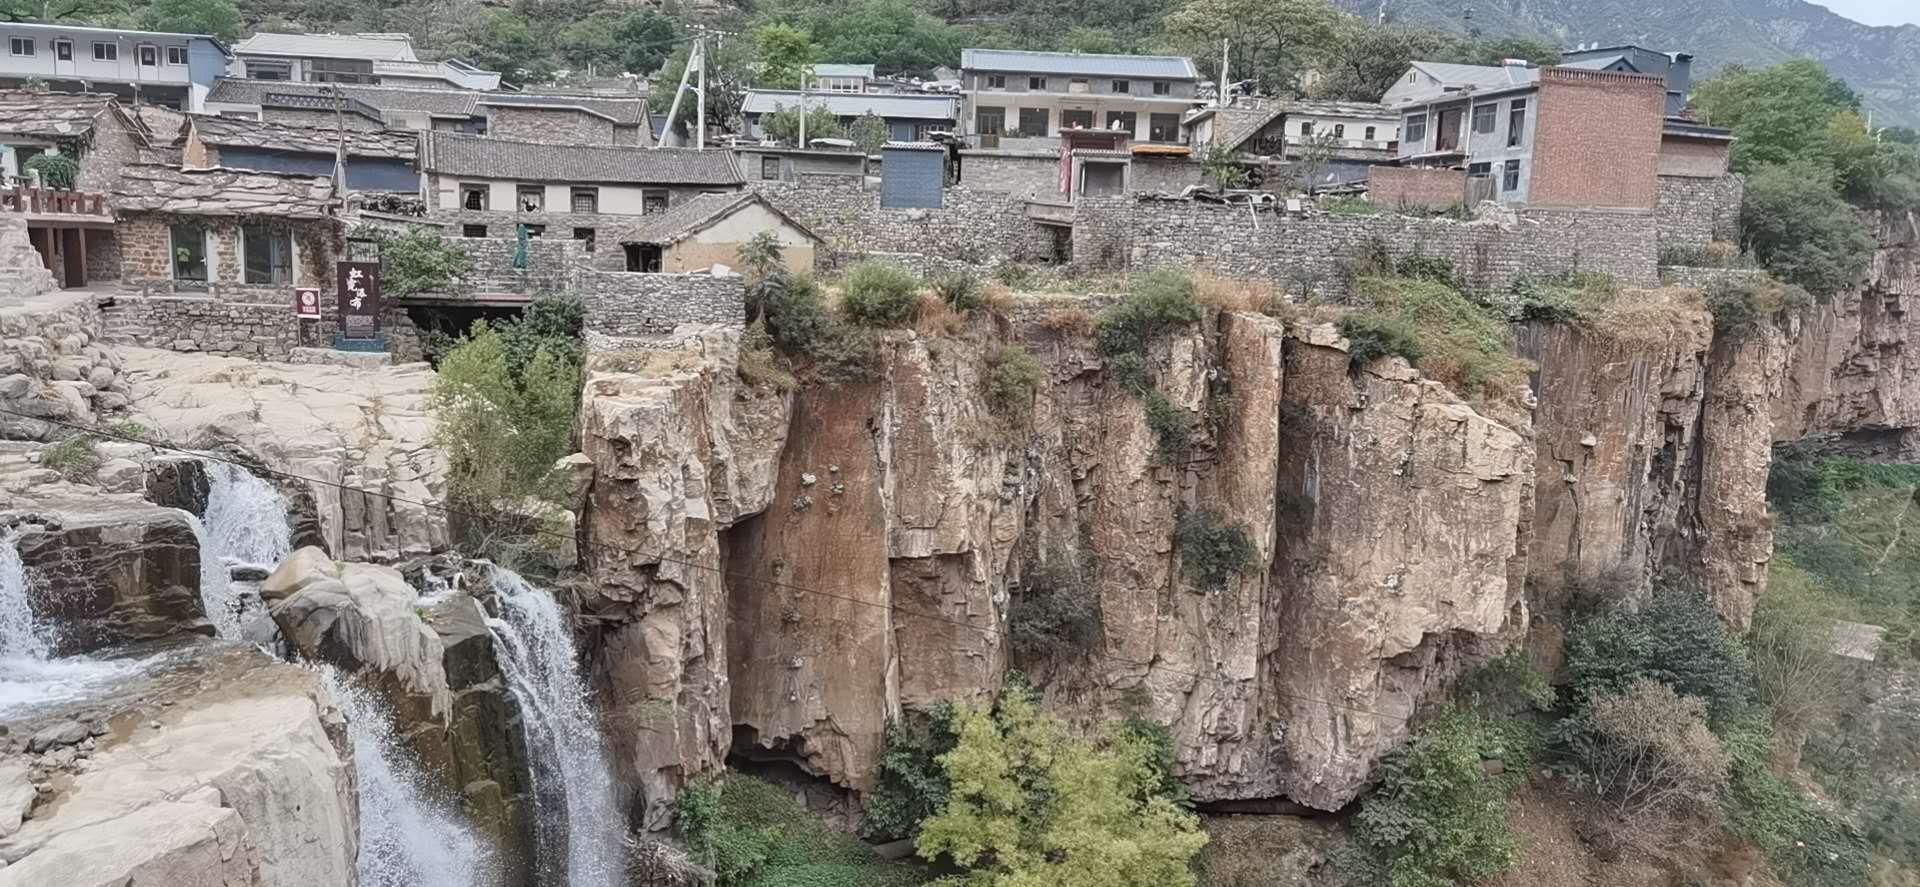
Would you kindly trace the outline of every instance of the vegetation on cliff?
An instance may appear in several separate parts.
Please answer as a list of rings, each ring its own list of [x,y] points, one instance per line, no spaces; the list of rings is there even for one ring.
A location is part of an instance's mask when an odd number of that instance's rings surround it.
[[[694,861],[714,873],[718,887],[904,887],[922,883],[926,876],[915,867],[884,862],[854,836],[835,831],[806,810],[788,789],[764,780],[738,774],[710,773],[693,780],[675,799],[675,831]]]

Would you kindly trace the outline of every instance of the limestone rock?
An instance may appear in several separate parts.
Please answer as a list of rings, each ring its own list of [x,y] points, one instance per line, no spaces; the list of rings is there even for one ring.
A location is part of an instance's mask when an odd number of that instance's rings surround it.
[[[81,505],[87,512],[65,512],[58,528],[26,524],[17,542],[22,561],[37,579],[29,590],[36,614],[60,620],[63,627],[54,646],[56,656],[90,652],[109,645],[209,630],[199,591],[200,575],[199,540],[184,513],[143,503],[111,504],[111,500],[91,499]]]
[[[294,649],[313,659],[331,662],[350,671],[369,670],[394,682],[401,691],[425,700],[432,718],[446,718],[451,696],[443,664],[444,648],[440,639],[415,611],[416,591],[397,570],[379,565],[335,562],[317,547],[304,547],[291,554],[260,586],[261,597],[270,604],[270,613]]]
[[[2,763],[0,767],[0,838],[4,838],[18,831],[35,802],[37,791],[29,778],[29,768],[23,763]]]
[[[145,487],[145,470],[139,463],[126,459],[110,459],[102,464],[96,474],[96,480],[101,487],[109,492],[122,493],[138,492]]]

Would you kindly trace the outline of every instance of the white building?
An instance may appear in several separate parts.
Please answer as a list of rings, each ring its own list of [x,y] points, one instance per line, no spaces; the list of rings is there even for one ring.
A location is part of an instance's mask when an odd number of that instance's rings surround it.
[[[235,76],[259,80],[491,90],[499,88],[500,75],[457,59],[441,62],[420,61],[408,35],[383,33],[361,34],[286,34],[262,32],[237,43],[232,49],[235,60],[231,73]]]
[[[111,93],[143,102],[199,112],[214,81],[226,71],[230,52],[221,42],[209,36],[34,23],[0,23],[0,36],[6,44],[0,55],[0,88],[18,87],[30,82],[44,83],[51,91]]]
[[[1182,142],[1182,117],[1196,105],[1199,75],[1191,59],[1185,57],[1041,52],[966,48],[962,54],[961,88],[964,99],[961,126],[973,147],[1012,147],[1008,139],[1032,140],[1036,148],[1057,147],[1060,131],[1073,129],[1119,131],[1136,141],[1175,144]]]

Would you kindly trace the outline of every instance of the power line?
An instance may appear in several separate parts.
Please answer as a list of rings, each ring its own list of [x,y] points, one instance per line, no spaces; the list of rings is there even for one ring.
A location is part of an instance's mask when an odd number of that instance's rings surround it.
[[[286,472],[172,444],[99,427],[40,417],[0,407],[0,415],[14,416],[82,433],[151,447],[278,477],[426,508],[444,514],[490,523],[499,522],[495,516],[461,510],[439,503],[414,500],[338,482]],[[998,628],[988,628],[939,615],[777,580],[738,573],[718,567],[635,548],[625,548],[607,543],[586,541],[588,547],[719,574],[723,578],[885,610],[898,614],[947,624],[991,635],[999,634]],[[1086,656],[1109,662],[1228,686],[1244,682],[1118,657],[1099,651],[1086,651]],[[1412,719],[1276,689],[1268,688],[1274,695],[1369,716],[1405,723]],[[548,536],[578,545],[578,540],[563,533],[536,528],[530,534]],[[1379,737],[1375,734],[1376,751]]]

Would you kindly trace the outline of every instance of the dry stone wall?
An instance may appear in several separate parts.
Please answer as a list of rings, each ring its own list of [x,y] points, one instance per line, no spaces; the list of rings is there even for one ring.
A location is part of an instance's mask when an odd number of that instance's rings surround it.
[[[129,390],[119,355],[101,341],[102,318],[88,293],[47,293],[11,306],[0,306],[0,407],[34,418],[0,414],[0,439],[51,440],[66,436],[71,431],[52,422],[90,425],[101,415],[116,412],[128,406]]]
[[[744,325],[744,280],[738,275],[640,273],[581,271],[575,280],[585,306],[587,329],[609,336],[628,337],[669,334],[684,323],[738,326]]]
[[[879,189],[842,176],[804,176],[797,182],[761,182],[756,185],[782,210],[809,227],[828,243],[823,262],[830,267],[870,253],[918,253],[978,268],[987,268],[1004,261],[1034,261],[1049,258],[1053,235],[1027,217],[1025,200],[1018,195],[962,186],[945,188],[941,209],[882,209]]]
[[[1658,176],[1656,210],[1657,228],[1661,246],[1667,249],[1699,249],[1714,241],[1736,242],[1739,238],[1739,216],[1744,194],[1744,180],[1738,176],[1729,175],[1713,178],[1674,176]]]

